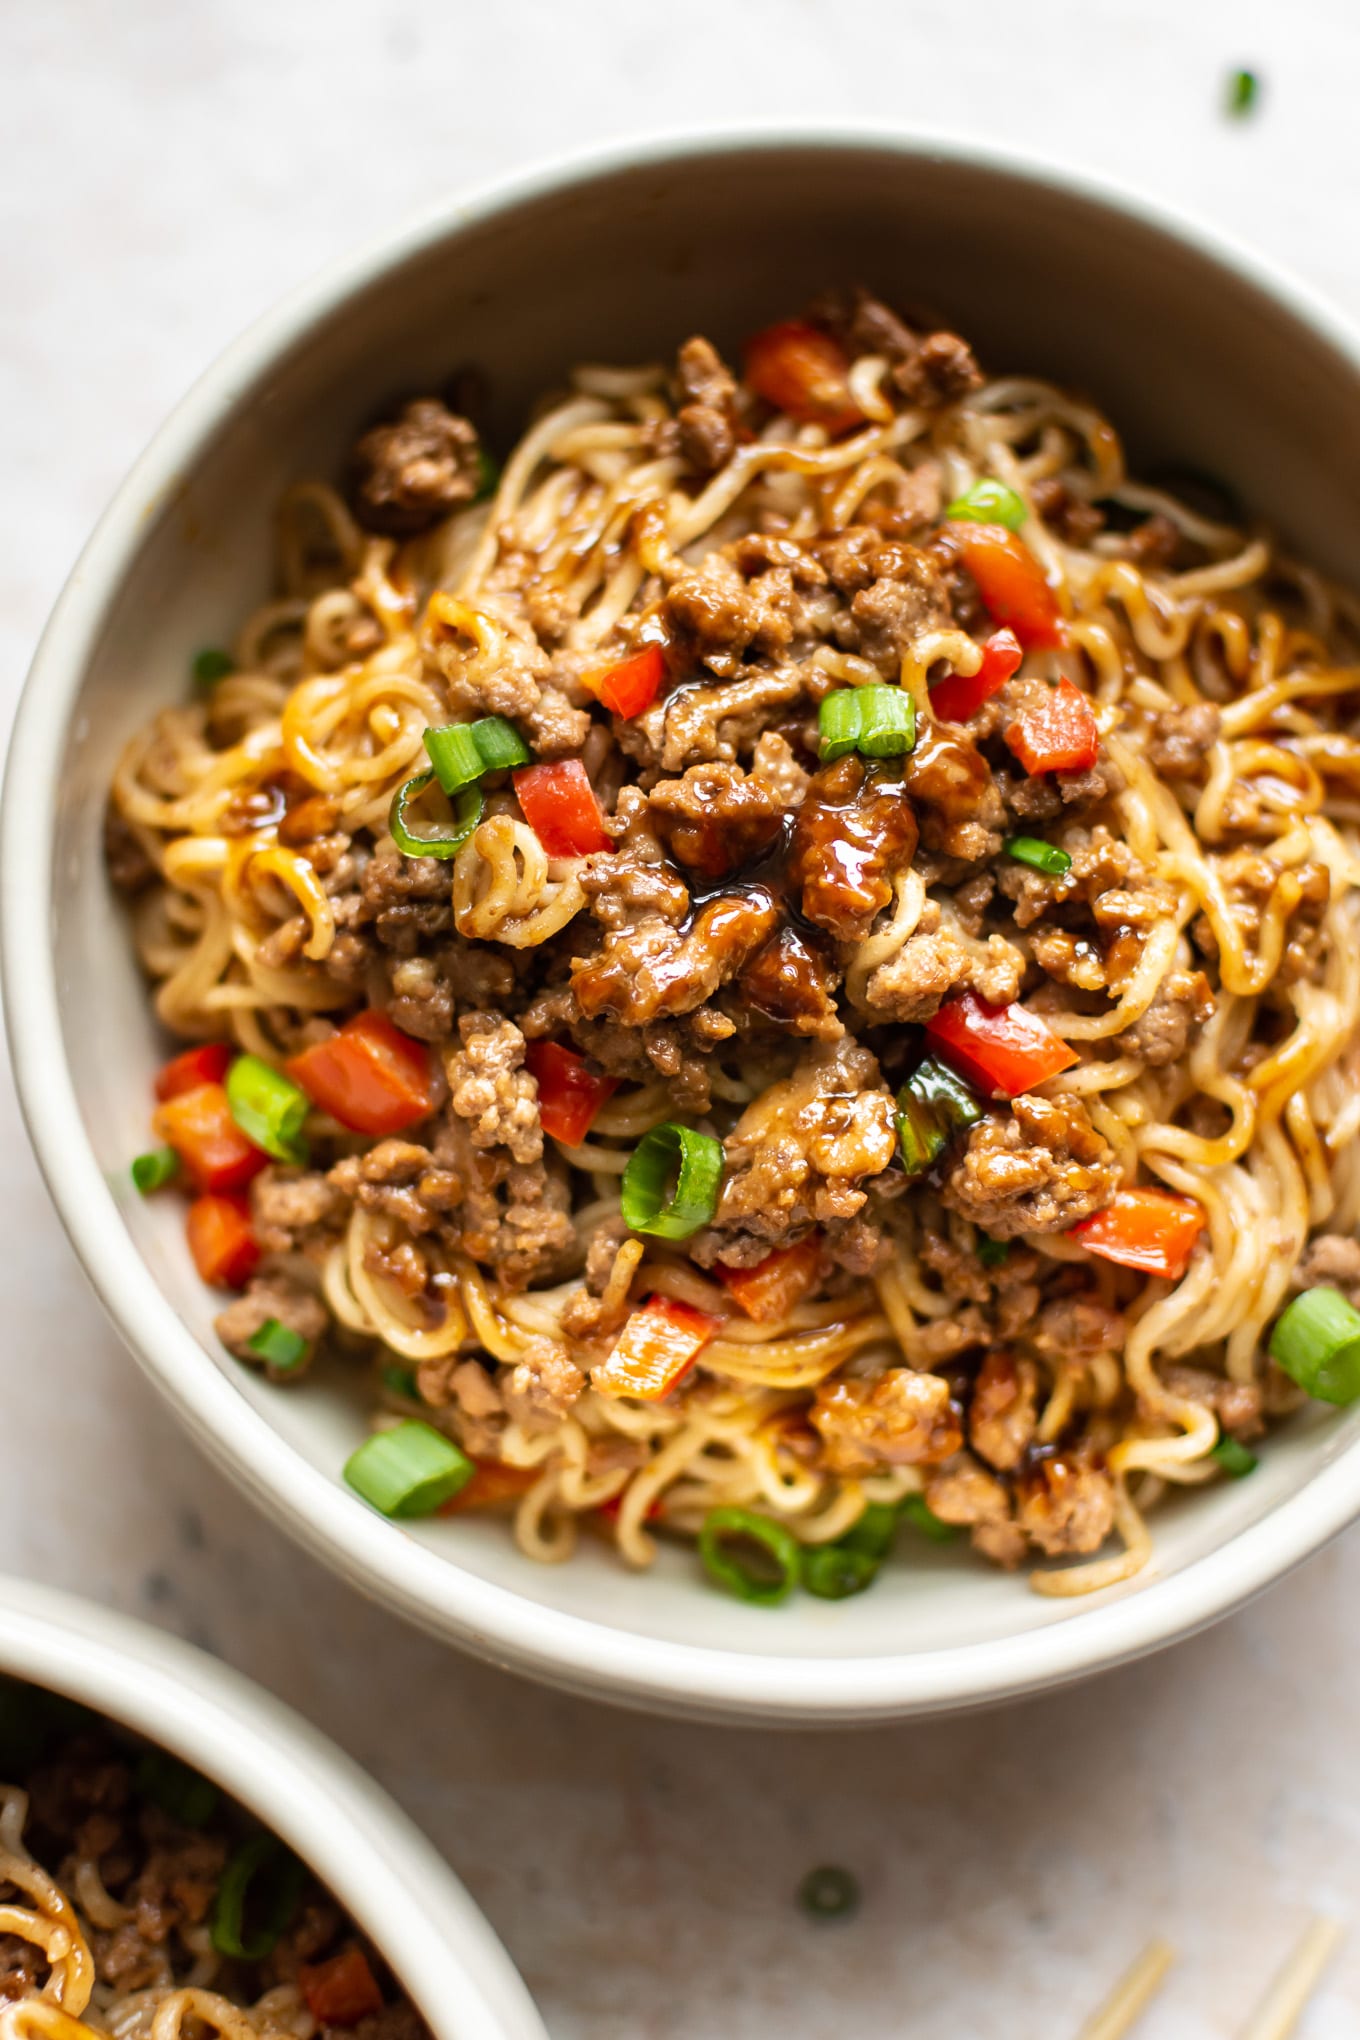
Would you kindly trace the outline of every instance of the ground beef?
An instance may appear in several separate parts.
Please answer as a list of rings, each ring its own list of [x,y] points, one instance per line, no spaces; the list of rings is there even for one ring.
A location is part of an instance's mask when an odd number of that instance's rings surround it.
[[[773,935],[781,913],[772,896],[758,888],[745,893],[720,896],[701,909],[684,929],[657,915],[649,915],[630,928],[608,933],[596,953],[573,960],[571,984],[581,1013],[587,1019],[609,1014],[634,1027],[663,1016],[692,1013],[742,970]]]
[[[844,1032],[834,996],[841,974],[830,958],[791,925],[785,925],[747,964],[736,979],[736,996],[741,1008],[758,1014],[763,1021],[796,1034],[830,1041]]]
[[[799,762],[787,738],[778,731],[765,731],[757,740],[752,754],[751,777],[766,788],[781,809],[790,810],[800,805],[807,791],[811,775]]]
[[[814,302],[813,314],[833,331],[852,355],[881,354],[893,365],[893,381],[912,402],[929,408],[954,401],[981,386],[983,377],[969,346],[960,336],[943,329],[919,336],[894,312],[861,286],[853,290],[827,293]]]
[[[575,1231],[570,1218],[570,1195],[565,1167],[555,1160],[516,1164],[501,1149],[480,1153],[471,1148],[465,1123],[450,1113],[439,1123],[433,1150],[437,1170],[463,1183],[464,1197],[445,1221],[440,1231],[458,1250],[493,1269],[496,1280],[511,1290],[559,1275],[576,1246]]]
[[[586,742],[592,725],[589,712],[573,705],[563,691],[556,686],[544,685],[537,700],[524,712],[523,719],[526,732],[536,756],[545,759],[554,759],[578,752]]]
[[[244,1293],[219,1313],[214,1322],[216,1331],[224,1346],[236,1357],[260,1365],[260,1356],[251,1350],[248,1342],[271,1319],[304,1338],[307,1349],[300,1361],[286,1371],[290,1380],[304,1369],[329,1323],[327,1310],[316,1295],[291,1276],[277,1271],[268,1271],[253,1277]]]
[[[976,1376],[968,1410],[968,1440],[978,1457],[1000,1471],[1012,1470],[1022,1462],[1034,1438],[1037,1421],[1038,1372],[1033,1362],[1002,1348],[987,1354]]]
[[[1077,1099],[1023,1094],[1013,1100],[1009,1113],[989,1114],[970,1131],[966,1150],[947,1172],[943,1191],[945,1203],[997,1239],[1028,1233],[1062,1231],[1108,1203],[1119,1183],[1119,1166],[1114,1153]]]
[[[117,890],[130,896],[138,893],[156,877],[156,868],[146,851],[138,833],[111,804],[106,810],[104,822],[104,850],[106,867],[111,882]]]
[[[412,955],[418,943],[449,932],[453,925],[451,868],[449,862],[431,857],[405,857],[394,849],[370,857],[362,876],[357,920],[372,927],[381,944],[403,955]]]
[[[711,474],[727,463],[735,449],[738,424],[734,408],[737,391],[736,381],[709,341],[696,335],[680,348],[677,365],[677,379],[683,400],[676,419],[678,448],[689,466],[699,474]]]
[[[965,938],[943,922],[938,904],[929,900],[915,931],[897,954],[875,968],[865,985],[865,1007],[873,1017],[918,1024],[932,1017],[946,998],[967,989],[975,990],[988,1004],[1005,1005],[1017,999],[1026,968],[1022,953],[1000,935],[991,935],[986,942]]]
[[[947,330],[939,330],[926,336],[913,355],[894,370],[894,381],[910,400],[927,409],[955,402],[981,387],[984,378],[970,347],[960,336]]]
[[[579,877],[595,918],[612,931],[634,926],[642,919],[658,916],[676,925],[689,913],[689,890],[664,850],[647,796],[632,786],[620,790],[614,819],[621,832],[613,852],[601,851],[585,862]]]
[[[437,1231],[466,1195],[466,1185],[458,1172],[437,1165],[430,1147],[399,1137],[383,1139],[365,1152],[344,1158],[330,1170],[328,1181],[348,1199],[394,1220],[414,1236]]]
[[[1161,773],[1170,778],[1202,779],[1211,747],[1218,741],[1221,728],[1221,713],[1212,703],[1202,702],[1158,712],[1153,718],[1146,751],[1149,762]]]
[[[1053,477],[1041,477],[1031,485],[1030,494],[1035,511],[1064,543],[1080,548],[1088,547],[1106,524],[1105,513],[1096,505],[1073,493],[1060,481]]]
[[[620,740],[625,749],[668,773],[680,772],[688,766],[720,759],[729,761],[753,752],[773,714],[800,700],[806,692],[805,676],[797,667],[769,671],[748,668],[722,686],[684,685],[674,690],[661,705],[648,711],[621,732]]]
[[[786,1244],[815,1224],[858,1216],[866,1201],[865,1184],[888,1167],[896,1142],[895,1106],[871,1052],[848,1038],[807,1050],[788,1079],[771,1085],[748,1106],[724,1144],[726,1171],[708,1258],[740,1262],[743,1243]]]
[[[1160,1370],[1161,1383],[1170,1394],[1191,1401],[1211,1410],[1217,1419],[1222,1431],[1241,1439],[1256,1437],[1264,1430],[1262,1388],[1255,1382],[1241,1383],[1203,1369],[1186,1365],[1167,1365]]]
[[[270,1164],[250,1185],[252,1224],[257,1242],[264,1254],[283,1254],[329,1244],[342,1228],[347,1208],[343,1194],[320,1171],[303,1171]]]
[[[663,780],[649,795],[649,810],[658,836],[678,863],[703,878],[718,879],[757,859],[775,840],[781,828],[782,807],[770,790],[756,777],[747,775],[738,764],[716,762],[691,767],[680,777]]]
[[[543,698],[543,686],[553,666],[526,621],[503,608],[496,612],[503,634],[493,663],[457,632],[440,625],[428,637],[429,650],[445,681],[450,709],[455,719],[469,720],[492,714],[531,724]],[[495,606],[490,598],[483,598],[482,606],[491,611]]]
[[[470,1137],[474,1148],[506,1147],[515,1163],[531,1163],[542,1157],[543,1145],[536,1081],[524,1067],[525,1039],[518,1027],[496,1011],[478,1015],[465,1015],[458,1024],[462,1048],[446,1061],[450,1109],[469,1123]]]
[[[1122,1351],[1126,1330],[1123,1315],[1089,1294],[1066,1294],[1045,1303],[1028,1331],[1028,1341],[1036,1350],[1060,1362],[1088,1362],[1103,1354]]]
[[[1316,1286],[1335,1288],[1354,1306],[1360,1308],[1360,1242],[1348,1236],[1321,1234],[1312,1239],[1305,1248],[1293,1276],[1293,1287],[1300,1291]]]
[[[47,1974],[48,1966],[41,1952],[32,1942],[10,1934],[2,1934],[0,1938],[0,2001],[15,2001],[35,1994]]]
[[[1215,997],[1203,972],[1170,972],[1143,1015],[1117,1037],[1120,1052],[1135,1056],[1151,1067],[1160,1067],[1178,1060],[1185,1052],[1192,1028],[1199,1029],[1215,1011]]]
[[[482,472],[477,432],[466,419],[452,414],[437,400],[422,397],[408,404],[394,422],[375,426],[358,441],[352,457],[351,498],[357,520],[369,530],[404,538],[429,527],[477,494]]]
[[[899,680],[903,658],[924,633],[948,627],[952,620],[946,591],[934,556],[902,540],[886,540],[871,527],[849,527],[822,548],[829,574],[842,593],[850,593],[849,613],[842,613],[833,626],[838,644],[870,661],[888,681]]]
[[[792,547],[790,562],[768,568],[746,579],[728,548],[710,553],[697,565],[684,567],[674,578],[659,606],[659,618],[682,659],[700,662],[722,677],[735,677],[746,657],[775,658],[789,651],[796,637],[814,634],[818,623],[805,597],[825,586],[826,574],[812,557]]]
[[[923,1495],[929,1507],[943,1522],[971,1529],[973,1546],[999,1565],[1011,1570],[1022,1562],[1027,1546],[1026,1535],[1015,1522],[1012,1498],[1006,1486],[964,1451],[927,1479]]]
[[[1124,536],[1122,547],[1123,555],[1145,571],[1168,571],[1177,565],[1184,546],[1181,531],[1174,521],[1161,513],[1157,513],[1140,523]]]
[[[1042,1460],[1017,1483],[1017,1522],[1028,1538],[1048,1556],[1088,1555],[1098,1550],[1114,1528],[1115,1492],[1111,1476],[1085,1447]]]
[[[579,1398],[585,1386],[585,1377],[561,1345],[545,1337],[528,1340],[521,1358],[512,1370],[504,1389],[505,1406],[511,1417],[532,1428],[536,1424],[554,1427]]]
[[[972,864],[996,856],[1001,850],[1005,811],[994,776],[970,735],[958,727],[931,723],[923,731],[905,766],[904,782],[918,816],[922,841],[927,848]]]
[[[891,901],[895,876],[910,863],[917,841],[917,822],[899,778],[851,753],[816,772],[795,820],[788,870],[791,882],[801,890],[804,917],[841,940],[854,940],[866,934],[877,913]]]
[[[865,1473],[884,1465],[939,1463],[957,1451],[961,1442],[957,1410],[951,1399],[948,1383],[939,1375],[895,1367],[874,1381],[833,1379],[819,1387],[810,1412],[810,1420],[823,1439],[826,1464],[831,1471],[844,1474]]]

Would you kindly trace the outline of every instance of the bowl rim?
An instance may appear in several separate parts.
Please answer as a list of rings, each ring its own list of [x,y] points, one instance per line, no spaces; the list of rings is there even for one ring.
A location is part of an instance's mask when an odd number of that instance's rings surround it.
[[[547,1606],[468,1571],[371,1512],[297,1452],[239,1392],[176,1314],[138,1253],[128,1254],[125,1228],[86,1136],[63,1048],[48,908],[56,870],[55,785],[62,743],[102,621],[147,525],[173,494],[201,448],[268,366],[377,278],[468,228],[612,175],[635,174],[729,154],[844,153],[955,165],[1075,198],[1141,226],[1202,263],[1232,273],[1324,341],[1360,376],[1360,334],[1312,287],[1223,232],[1099,175],[959,135],[884,125],[752,122],[637,137],[550,159],[433,205],[331,262],[245,329],[182,397],[123,482],[86,543],[43,632],[21,696],[9,749],[0,819],[0,982],[21,1109],[51,1196],[85,1270],[126,1345],[217,1464],[305,1546],[377,1601],[482,1658],[591,1696],[689,1716],[794,1724],[866,1722],[995,1703],[1114,1667],[1206,1626],[1296,1566],[1360,1514],[1360,1440],[1341,1450],[1294,1496],[1168,1578],[1152,1578],[1020,1635],[877,1657],[787,1656],[660,1640]]]
[[[39,1683],[104,1713],[189,1762],[251,1809],[309,1865],[369,1935],[441,2040],[547,2040],[546,2030],[508,1954],[443,1857],[389,1795],[334,1743],[261,1686],[194,1646],[133,1618],[40,1583],[0,1575],[0,1671]],[[460,2010],[456,2028],[445,2023],[451,2004]]]

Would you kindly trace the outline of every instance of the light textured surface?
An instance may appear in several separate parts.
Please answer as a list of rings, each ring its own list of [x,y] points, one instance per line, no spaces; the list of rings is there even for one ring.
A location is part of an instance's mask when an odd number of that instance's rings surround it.
[[[1005,2039],[1070,2034],[1146,1938],[1165,1930],[1185,1952],[1145,2030],[1156,2040],[1205,2040],[1235,2029],[1314,1906],[1349,1914],[1360,1882],[1360,1752],[1353,1726],[1360,1644],[1353,1618],[1356,1532],[1252,1610],[1162,1659],[1059,1697],[966,1722],[824,1738],[682,1729],[554,1698],[411,1636],[288,1547],[198,1459],[104,1328],[37,1180],[7,1083],[0,1101],[5,1565],[141,1613],[207,1643],[300,1706],[370,1766],[434,1833],[502,1933],[561,2040]],[[413,0],[125,0],[117,8],[50,0],[0,9],[0,712],[6,725],[37,630],[95,514],[164,411],[229,336],[299,276],[415,205],[553,150],[699,119],[855,114],[987,134],[1132,180],[1253,240],[1360,314],[1352,98],[1360,20],[1343,0],[1248,11],[1228,0],[967,0],[694,0],[676,20],[623,2],[416,6]],[[799,1875],[824,1860],[850,1866],[866,1893],[855,1922],[812,1928],[792,1904]],[[1308,2040],[1360,2032],[1360,1932],[1308,2013]],[[1233,126],[1219,112],[1224,73],[1254,61],[1267,79],[1260,115]]]

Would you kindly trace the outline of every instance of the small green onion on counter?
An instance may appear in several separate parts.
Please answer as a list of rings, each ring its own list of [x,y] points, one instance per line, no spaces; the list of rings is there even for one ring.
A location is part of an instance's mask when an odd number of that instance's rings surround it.
[[[166,1751],[151,1749],[143,1753],[136,1768],[135,1785],[137,1792],[182,1826],[196,1829],[205,1825],[217,1806],[221,1794],[213,1784]]]
[[[898,685],[874,684],[858,688],[838,689],[824,697],[819,708],[820,758],[827,763],[856,750],[863,756],[877,759],[907,755],[915,745],[915,702],[910,692]]]
[[[465,1486],[474,1474],[473,1462],[446,1436],[421,1420],[409,1419],[369,1436],[350,1457],[343,1468],[343,1479],[368,1503],[388,1518],[414,1519],[432,1514]]]
[[[722,1506],[708,1511],[698,1538],[699,1557],[710,1578],[730,1593],[753,1606],[772,1607],[783,1604],[800,1578],[802,1550],[794,1536],[780,1523],[741,1507]]]
[[[902,1087],[898,1095],[897,1120],[902,1161],[909,1180],[922,1175],[939,1157],[952,1138],[981,1119],[984,1109],[966,1083],[936,1057],[927,1057]]]
[[[402,855],[413,857],[429,856],[445,860],[454,856],[472,836],[482,817],[485,800],[479,785],[470,785],[460,793],[455,805],[452,826],[421,834],[412,824],[408,807],[434,782],[435,774],[433,768],[408,780],[394,794],[388,816],[389,831]]]
[[[847,1598],[863,1591],[873,1583],[879,1570],[879,1560],[868,1552],[842,1542],[806,1549],[802,1553],[802,1583],[808,1592],[819,1598],[833,1600]]]
[[[218,1954],[251,1962],[261,1960],[271,1953],[295,1912],[307,1876],[303,1865],[271,1835],[259,1834],[242,1845],[228,1863],[220,1881],[211,1919],[211,1944]],[[257,1924],[247,1925],[247,1912]]]
[[[1302,1293],[1289,1304],[1277,1320],[1269,1342],[1269,1355],[1294,1382],[1312,1397],[1337,1404],[1347,1404],[1360,1397],[1360,1314],[1337,1290],[1318,1286]]]
[[[192,673],[195,683],[201,687],[210,687],[236,670],[234,658],[225,650],[214,646],[199,650],[192,662]]]
[[[1050,876],[1063,876],[1071,869],[1072,858],[1066,851],[1041,839],[1025,836],[1017,836],[1008,840],[1005,845],[1006,854],[1015,860]]]
[[[294,1371],[306,1357],[308,1350],[308,1340],[293,1329],[284,1325],[276,1318],[270,1317],[246,1342],[248,1350],[278,1372]]]
[[[951,1542],[958,1536],[957,1527],[943,1521],[928,1505],[922,1495],[913,1493],[904,1497],[900,1505],[901,1514],[917,1531],[931,1541],[940,1544]]]
[[[1260,80],[1258,74],[1249,68],[1240,68],[1229,74],[1225,102],[1225,110],[1231,118],[1243,118],[1256,110],[1260,95]]]
[[[501,716],[490,716],[471,723],[426,728],[422,738],[440,787],[448,797],[479,779],[484,772],[521,766],[530,762],[532,753],[512,724]]]
[[[978,1261],[985,1267],[992,1268],[1004,1265],[1009,1257],[1010,1245],[1008,1241],[995,1239],[985,1234],[979,1234],[976,1241],[975,1250]]]
[[[717,1138],[670,1122],[649,1130],[628,1160],[621,1182],[621,1210],[626,1224],[632,1231],[668,1239],[685,1239],[711,1220],[716,1209],[723,1168],[723,1147]]]
[[[1007,485],[991,477],[982,477],[966,493],[949,504],[945,512],[946,520],[962,519],[1000,525],[1013,532],[1018,532],[1027,519],[1027,507],[1019,495]]]
[[[808,1873],[799,1886],[798,1903],[805,1912],[816,1918],[829,1920],[849,1917],[857,1910],[860,1902],[860,1890],[856,1879],[846,1870],[837,1866],[819,1866]]]
[[[179,1173],[180,1163],[176,1152],[168,1147],[161,1147],[135,1157],[129,1170],[135,1187],[144,1196],[152,1194],[174,1180]]]
[[[1208,1454],[1230,1478],[1237,1479],[1245,1477],[1255,1470],[1259,1463],[1257,1456],[1235,1438],[1226,1435],[1221,1437]]]
[[[383,1385],[389,1392],[408,1399],[415,1399],[418,1393],[415,1370],[407,1366],[387,1365],[382,1368],[380,1377]]]
[[[311,1105],[302,1089],[282,1072],[252,1054],[238,1056],[227,1072],[225,1086],[231,1117],[250,1141],[278,1160],[300,1166],[307,1158],[307,1145],[301,1138],[301,1131]]]

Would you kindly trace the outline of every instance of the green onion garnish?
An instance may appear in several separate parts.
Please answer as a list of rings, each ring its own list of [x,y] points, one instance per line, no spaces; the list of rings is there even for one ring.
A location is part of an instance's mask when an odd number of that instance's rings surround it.
[[[387,1365],[382,1368],[380,1377],[383,1385],[389,1392],[410,1399],[415,1398],[418,1392],[415,1370],[407,1366]]]
[[[425,729],[423,741],[441,788],[450,797],[488,771],[519,766],[530,762],[532,753],[512,724],[503,717],[491,716],[470,724],[455,724]]]
[[[210,646],[199,651],[192,661],[192,672],[195,683],[204,687],[212,686],[235,670],[235,661],[226,650]]]
[[[1346,1404],[1360,1397],[1360,1313],[1335,1289],[1320,1287],[1308,1290],[1293,1300],[1278,1318],[1269,1342],[1270,1357],[1310,1396],[1337,1404]]]
[[[820,1866],[808,1873],[799,1886],[798,1901],[803,1910],[816,1918],[829,1919],[848,1917],[857,1910],[861,1898],[858,1883],[848,1871],[836,1866]]]
[[[745,1508],[725,1506],[709,1510],[698,1537],[699,1556],[710,1577],[727,1591],[752,1605],[772,1607],[785,1602],[800,1577],[801,1547],[785,1526]]]
[[[500,466],[481,444],[478,445],[477,454],[478,485],[473,502],[481,502],[494,495],[499,485],[501,471]]]
[[[173,1148],[162,1147],[134,1157],[130,1172],[135,1188],[144,1196],[159,1190],[176,1177],[180,1167],[179,1159]]]
[[[1006,853],[1013,859],[1051,876],[1062,876],[1071,869],[1072,859],[1067,852],[1041,839],[1025,836],[1017,836],[1008,840],[1005,845]]]
[[[474,1475],[474,1463],[450,1440],[427,1423],[410,1418],[365,1440],[344,1464],[343,1477],[352,1488],[382,1514],[392,1518],[415,1518],[429,1515],[459,1492]]]
[[[136,1767],[135,1784],[136,1791],[181,1825],[190,1828],[202,1828],[213,1814],[220,1797],[217,1787],[168,1752],[152,1749],[144,1752]]]
[[[879,1570],[879,1560],[865,1550],[853,1548],[843,1542],[803,1551],[802,1560],[802,1582],[807,1591],[820,1598],[839,1600],[860,1593],[872,1584]]]
[[[685,1239],[711,1220],[716,1209],[724,1162],[722,1143],[714,1137],[670,1122],[651,1129],[637,1145],[622,1175],[621,1208],[625,1222],[632,1231],[668,1239]]]
[[[432,769],[407,780],[394,794],[389,813],[389,830],[400,853],[413,857],[427,856],[443,859],[453,858],[471,836],[482,818],[484,798],[479,785],[468,786],[459,796],[455,806],[452,826],[429,834],[421,834],[412,827],[408,814],[409,805],[434,781],[435,775]]]
[[[915,706],[912,694],[900,686],[876,684],[858,688],[836,690],[824,697],[819,708],[820,759],[827,763],[857,749],[864,756],[876,758],[900,756],[910,753],[915,745]]]
[[[307,1148],[300,1136],[310,1105],[306,1094],[288,1076],[252,1054],[243,1054],[231,1064],[224,1082],[232,1118],[249,1140],[276,1159],[299,1165],[307,1160]]]
[[[277,1371],[286,1372],[296,1369],[307,1356],[309,1342],[295,1330],[282,1324],[277,1318],[270,1317],[246,1342],[248,1350]]]
[[[1257,1456],[1235,1438],[1225,1435],[1220,1438],[1209,1454],[1229,1477],[1236,1479],[1244,1477],[1254,1471],[1259,1463]]]
[[[898,1511],[895,1507],[880,1503],[869,1503],[850,1530],[839,1541],[842,1547],[862,1552],[878,1561],[887,1556],[895,1539],[898,1522]]]
[[[902,1515],[910,1522],[915,1529],[931,1541],[942,1544],[953,1541],[958,1534],[957,1527],[945,1522],[933,1512],[920,1494],[912,1493],[904,1497],[900,1505]]]
[[[1028,511],[1021,497],[1007,485],[991,477],[982,477],[964,495],[950,503],[945,512],[946,520],[962,519],[1002,525],[1013,532],[1018,532],[1027,519]]]
[[[1010,1241],[995,1239],[985,1234],[978,1234],[975,1246],[975,1252],[978,1260],[983,1266],[992,1268],[1004,1265],[1008,1259],[1010,1251]]]
[[[951,1138],[983,1118],[983,1107],[967,1084],[936,1057],[927,1057],[902,1087],[898,1097],[898,1131],[902,1160],[909,1178],[919,1177],[940,1157]]]
[[[1230,117],[1240,118],[1252,112],[1259,98],[1260,82],[1258,74],[1246,67],[1230,73],[1226,95],[1226,110]]]
[[[259,1834],[242,1845],[228,1863],[222,1875],[212,1913],[211,1944],[220,1955],[255,1962],[271,1953],[294,1913],[307,1876],[303,1866],[273,1835]],[[251,1930],[246,1925],[247,1906],[260,1923]]]

